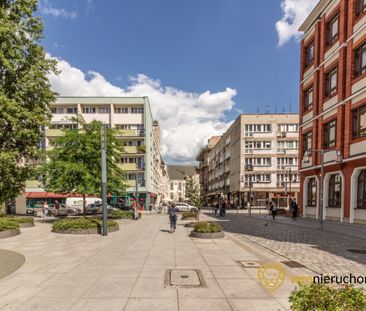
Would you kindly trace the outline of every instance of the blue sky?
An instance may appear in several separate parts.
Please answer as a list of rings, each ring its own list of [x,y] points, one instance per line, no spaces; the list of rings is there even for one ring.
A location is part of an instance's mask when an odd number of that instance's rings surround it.
[[[271,111],[289,111],[291,102],[291,112],[298,111],[299,59],[299,43],[289,34],[285,34],[287,42],[279,47],[279,35],[275,24],[282,19],[286,19],[286,5],[291,5],[301,0],[173,0],[57,0],[42,0],[39,11],[45,23],[44,44],[48,53],[84,73],[86,80],[95,78],[94,72],[101,76],[110,84],[125,90],[131,87],[131,78],[142,74],[152,81],[158,81],[160,88],[171,87],[188,93],[201,94],[208,91],[212,94],[223,92],[228,88],[236,91],[236,95],[231,94],[226,100],[233,101],[221,111],[217,112],[216,122],[229,122],[235,118],[239,112],[255,113],[258,109],[263,113],[265,105],[269,103]],[[296,12],[288,18],[290,23],[297,19]],[[59,91],[64,92],[62,87],[55,87]],[[182,161],[189,159],[182,156]]]

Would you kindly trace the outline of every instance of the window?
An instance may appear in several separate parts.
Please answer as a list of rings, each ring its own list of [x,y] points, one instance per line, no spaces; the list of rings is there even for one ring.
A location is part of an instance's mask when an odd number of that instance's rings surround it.
[[[309,66],[313,65],[314,61],[314,41],[312,41],[305,47],[304,54],[304,62],[305,68],[309,67]]]
[[[51,124],[50,128],[53,129],[77,129],[77,124]]]
[[[333,45],[338,39],[339,31],[339,14],[336,14],[335,16],[331,18],[331,19],[326,25],[326,45],[329,46]]]
[[[303,135],[303,146],[304,154],[307,153],[307,152],[312,150],[312,133],[311,131]]]
[[[328,206],[334,208],[340,208],[341,206],[341,178],[340,174],[334,174],[336,175],[332,175],[329,181],[329,193]]]
[[[67,108],[66,113],[69,114],[77,114],[77,107],[69,107],[71,108]]]
[[[358,178],[357,193],[357,208],[366,209],[366,170],[362,170]]]
[[[353,139],[362,138],[362,137],[366,137],[366,105],[363,106],[353,110],[352,114],[353,116]]]
[[[299,128],[298,124],[279,124],[278,127],[278,131],[281,132],[298,132],[298,128]]]
[[[144,109],[142,108],[131,108],[131,113],[136,114],[143,114],[144,113]]]
[[[336,146],[336,139],[337,135],[336,131],[337,124],[336,120],[331,121],[331,122],[324,124],[324,148],[331,148]]]
[[[103,107],[99,108],[99,113],[102,114],[108,114],[110,112],[110,108],[106,107]]]
[[[316,206],[317,196],[317,182],[315,178],[311,178],[310,180],[309,178],[308,184],[307,191],[308,189],[307,200],[307,206],[315,207]]]
[[[326,73],[325,74],[325,97],[329,97],[335,95],[337,92],[337,66],[333,68]]]
[[[304,111],[308,111],[312,109],[313,105],[313,87],[310,87],[304,91],[303,99]]]
[[[127,114],[128,112],[128,108],[126,107],[122,108],[115,108],[114,110],[116,114]]]
[[[95,114],[96,112],[96,108],[94,107],[84,107],[83,109],[82,107],[82,112],[86,114]]]
[[[51,113],[54,114],[63,114],[64,112],[64,108],[62,107],[53,107],[55,108],[51,108]]]
[[[355,78],[366,73],[366,42],[363,43],[363,44],[358,47],[354,50],[354,63],[355,61],[354,68],[354,76]]]
[[[356,16],[360,16],[362,14],[366,11],[366,0],[356,0]]]
[[[172,182],[170,185],[170,190],[174,190],[174,184]]]

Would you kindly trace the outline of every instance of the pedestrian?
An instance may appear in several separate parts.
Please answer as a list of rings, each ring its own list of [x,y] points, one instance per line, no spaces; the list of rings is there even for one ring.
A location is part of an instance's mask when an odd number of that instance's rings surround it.
[[[46,218],[48,216],[49,212],[49,206],[47,202],[48,201],[44,201],[43,206],[44,217]]]
[[[59,215],[60,203],[59,204],[58,200],[55,200],[54,204],[55,212],[57,216]]]
[[[219,210],[219,205],[218,201],[215,205],[214,210],[215,215],[216,217]]]
[[[297,203],[296,203],[295,199],[291,199],[290,204],[292,215],[292,219],[296,220],[297,219],[298,207]]]
[[[227,203],[224,201],[223,200],[222,207],[222,216],[225,217],[226,213]]]
[[[171,233],[175,232],[176,228],[177,216],[178,210],[175,205],[174,202],[169,208],[168,212],[169,216],[170,224],[170,231]]]
[[[275,220],[275,218],[277,214],[277,206],[274,200],[272,200],[270,210],[271,211],[273,220]]]

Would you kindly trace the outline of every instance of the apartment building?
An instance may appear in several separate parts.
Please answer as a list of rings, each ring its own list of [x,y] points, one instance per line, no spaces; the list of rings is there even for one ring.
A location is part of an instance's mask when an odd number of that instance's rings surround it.
[[[277,200],[279,206],[286,207],[290,196],[296,198],[299,190],[299,177],[297,172],[298,160],[298,114],[241,114],[230,127],[219,139],[216,143],[206,147],[208,158],[199,155],[200,167],[208,165],[208,188],[206,200],[211,204],[224,197],[236,206],[246,206],[249,201],[254,206],[265,206],[268,201],[272,199]],[[206,179],[205,170],[200,170],[201,179]]]
[[[121,158],[117,160],[120,166],[125,172],[127,185],[126,194],[124,198],[127,204],[133,204],[135,201],[136,185],[136,177],[138,181],[139,203],[146,207],[151,203],[161,200],[163,193],[161,181],[165,173],[160,152],[160,130],[159,123],[153,119],[149,101],[147,97],[58,97],[56,101],[51,107],[52,117],[50,127],[45,129],[45,136],[41,144],[41,148],[47,149],[50,144],[50,140],[58,136],[62,135],[62,129],[67,128],[78,128],[75,117],[80,114],[87,124],[93,120],[100,121],[109,127],[117,129],[117,137],[125,142],[125,153]],[[32,198],[48,195],[43,193],[38,182],[34,181],[27,184],[27,191]]]
[[[300,160],[301,190],[300,201],[304,216],[319,218],[322,214],[324,219],[329,219],[338,221],[366,223],[366,60],[366,2],[362,0],[321,0],[300,28],[304,35],[301,45],[300,120]],[[324,173],[321,177],[321,165],[323,161]]]
[[[198,176],[196,172],[196,168],[194,166],[178,165],[168,165],[169,185],[169,201],[179,202],[186,200],[186,182],[185,177],[190,176],[194,178],[197,183],[198,181]]]
[[[196,159],[199,163],[198,171],[199,177],[199,182],[201,191],[201,195],[205,202],[205,203],[209,203],[207,201],[209,190],[209,156],[210,152],[214,146],[218,143],[221,137],[222,136],[212,136],[208,141],[207,146],[203,147],[198,154],[196,158]]]

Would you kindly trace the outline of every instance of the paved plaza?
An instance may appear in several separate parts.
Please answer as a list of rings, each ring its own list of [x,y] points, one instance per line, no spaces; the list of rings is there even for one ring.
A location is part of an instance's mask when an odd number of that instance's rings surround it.
[[[98,235],[67,235],[52,233],[50,224],[37,222],[35,227],[22,229],[21,235],[0,240],[0,248],[23,254],[26,262],[16,271],[0,280],[0,310],[74,310],[181,310],[211,310],[289,310],[288,296],[294,286],[289,277],[296,275],[311,275],[324,265],[337,266],[343,270],[342,264],[352,265],[365,272],[365,263],[359,258],[343,258],[341,253],[336,253],[335,248],[344,246],[344,243],[357,243],[355,238],[339,239],[333,234],[320,232],[279,222],[275,224],[269,223],[264,219],[242,215],[228,214],[225,219],[219,219],[227,231],[225,239],[210,240],[194,239],[189,237],[189,229],[183,226],[183,221],[178,222],[177,231],[173,234],[168,232],[168,215],[144,215],[140,221],[127,220],[119,221],[120,230],[105,237]],[[283,285],[276,291],[270,292],[261,287],[257,274],[257,268],[242,266],[240,262],[252,263],[279,262],[289,258],[302,263],[310,269],[285,267],[287,276]],[[179,277],[179,273],[189,274],[192,269],[200,271],[203,281],[203,287],[183,287],[171,285],[167,280],[167,270],[173,270]],[[357,247],[364,247],[365,240],[357,239],[361,243]],[[325,249],[327,240],[330,250]],[[319,243],[313,243],[317,236]],[[204,218],[211,219],[211,215]]]

